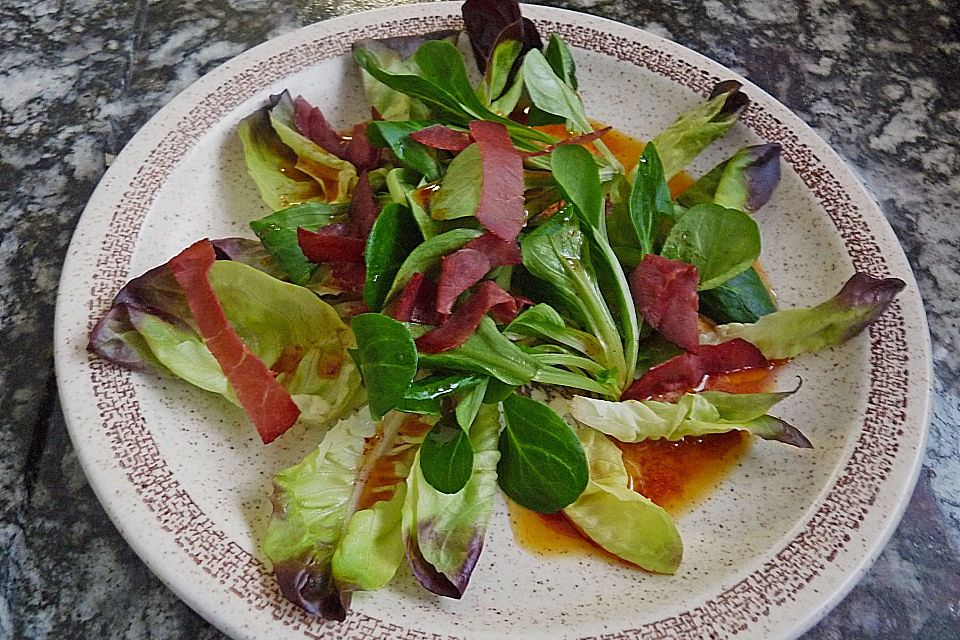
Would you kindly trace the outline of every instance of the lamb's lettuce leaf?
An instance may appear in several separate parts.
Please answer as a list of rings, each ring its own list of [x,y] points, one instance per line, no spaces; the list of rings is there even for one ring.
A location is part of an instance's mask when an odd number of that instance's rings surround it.
[[[814,307],[781,310],[762,317],[755,324],[723,324],[701,339],[704,344],[716,344],[736,338],[742,338],[753,344],[769,359],[785,359],[839,345],[856,336],[882,314],[906,284],[898,278],[876,278],[864,273],[856,273],[847,282],[836,296]]]
[[[498,330],[495,323],[489,316],[485,316],[473,335],[461,346],[443,352],[432,354],[420,354],[419,361],[425,367],[433,369],[449,369],[486,374],[509,385],[515,386],[525,384],[531,381],[540,369],[538,362],[523,351]]]
[[[460,598],[465,590],[482,549],[486,531],[492,512],[497,483],[497,463],[500,457],[497,444],[500,427],[499,411],[495,405],[482,405],[470,430],[469,438],[474,452],[472,472],[466,485],[456,493],[447,494],[437,491],[424,478],[417,459],[407,480],[407,498],[403,508],[403,532],[408,560],[415,576],[425,588],[437,594],[453,598]]]
[[[516,336],[528,336],[553,341],[579,351],[591,358],[596,358],[602,353],[602,348],[598,340],[591,334],[569,326],[560,314],[548,304],[541,303],[533,306],[523,312],[505,328],[505,333]]]
[[[353,44],[354,50],[362,49],[376,61],[379,67],[391,73],[415,75],[419,74],[419,68],[411,57],[416,48],[428,39],[455,42],[457,31],[441,31],[427,34],[423,36],[409,36],[384,39],[362,39]],[[403,121],[423,118],[429,115],[429,109],[420,101],[406,94],[395,90],[384,84],[365,71],[361,71],[364,90],[372,106],[384,121]]]
[[[286,208],[249,223],[252,229],[260,239],[264,247],[276,261],[291,282],[301,285],[308,285],[318,266],[308,260],[300,248],[297,237],[297,229],[301,227],[313,231],[334,221],[348,214],[349,206],[345,204],[307,203]]]
[[[522,506],[543,513],[554,513],[573,503],[584,490],[588,479],[588,465],[582,448],[570,426],[547,405],[525,396],[511,395],[503,402],[505,426],[500,438],[499,448],[502,455],[498,468],[500,488],[512,499]]]
[[[362,48],[354,49],[354,57],[359,66],[380,82],[394,90],[422,101],[438,116],[442,116],[445,122],[466,126],[473,120],[485,120],[498,122],[506,126],[518,144],[523,144],[529,150],[536,150],[535,141],[551,144],[558,141],[555,137],[517,123],[493,112],[481,102],[470,83],[463,58],[455,46],[445,41],[427,41],[412,55],[419,71],[415,74],[408,71],[393,72],[383,67],[374,55]]]
[[[683,545],[677,528],[666,511],[642,495],[627,487],[629,479],[623,463],[621,451],[604,434],[592,429],[582,429],[577,433],[589,463],[589,482],[580,497],[562,511],[579,530],[604,549],[649,571],[668,574],[675,573],[682,559]]]
[[[763,316],[776,312],[776,306],[770,293],[755,267],[751,267],[722,284],[709,290],[700,292],[699,297],[699,312],[717,323],[755,323]]]
[[[696,206],[686,211],[673,227],[665,240],[661,253],[665,257],[695,265],[698,271],[701,291],[717,287],[749,269],[759,257],[761,249],[761,240],[758,224],[745,212],[712,204]]]
[[[406,258],[424,239],[415,226],[413,216],[407,207],[396,203],[392,203],[383,208],[373,225],[365,249],[366,276],[363,297],[368,309],[377,312],[381,311],[388,292],[399,269]]]
[[[482,102],[493,111],[501,115],[509,116],[516,107],[523,93],[524,85],[522,73],[517,62],[523,48],[523,43],[518,40],[508,38],[500,41],[495,47],[490,57],[490,63],[487,67],[483,81],[478,89],[478,93]]]
[[[448,168],[438,189],[433,195],[430,202],[430,214],[434,219],[445,220],[474,216],[477,212],[479,205],[483,180],[483,171],[478,144],[472,144],[454,157]]]
[[[700,436],[737,430],[746,431],[763,439],[774,440],[802,448],[810,448],[810,443],[799,430],[780,419],[767,415],[769,408],[795,392],[738,394],[710,391],[697,394],[684,394],[674,404],[652,400],[641,401],[631,400],[613,402],[580,396],[574,397],[570,403],[570,414],[581,423],[624,442],[638,442],[650,439],[664,439],[675,441],[688,436]]]
[[[622,390],[630,383],[631,374],[636,368],[640,327],[636,309],[625,273],[608,239],[606,227],[605,198],[600,178],[599,168],[592,154],[580,145],[561,145],[550,154],[554,177],[561,192],[577,213],[584,233],[590,238],[590,258],[605,303],[622,337],[621,351],[624,359],[624,369],[617,369],[617,381]]]
[[[419,456],[420,470],[425,480],[434,488],[444,494],[455,494],[464,487],[471,476],[474,452],[466,430],[462,428],[451,416],[443,416],[431,429],[426,436],[420,449]]]
[[[568,85],[574,90],[578,90],[578,80],[576,74],[576,63],[568,46],[562,38],[556,33],[551,33],[548,42],[544,49],[544,56],[556,74]]]
[[[460,427],[464,430],[468,430],[476,418],[478,412],[484,399],[490,379],[489,377],[483,376],[478,384],[468,388],[463,392],[458,395],[457,404],[455,410],[455,418]]]
[[[420,174],[428,181],[434,181],[439,179],[441,175],[441,169],[433,151],[424,145],[410,138],[410,134],[429,126],[429,123],[421,121],[393,121],[385,120],[371,122],[367,129],[368,138],[373,145],[383,148],[389,148],[401,165]]]
[[[405,325],[385,315],[377,313],[363,313],[354,317],[351,324],[356,337],[357,348],[354,354],[368,392],[370,413],[375,419],[379,419],[402,402],[405,394],[417,373],[417,351],[412,337]]]
[[[398,269],[392,285],[384,300],[384,304],[388,303],[404,288],[416,272],[427,273],[437,269],[443,256],[453,252],[462,247],[469,241],[482,235],[483,231],[471,229],[454,229],[441,234],[431,237],[415,248],[407,257]]]
[[[592,357],[606,368],[617,372],[619,385],[625,388],[629,374],[623,338],[603,294],[601,284],[590,258],[591,244],[584,234],[572,208],[568,206],[521,239],[523,263],[527,270],[539,280],[530,290],[537,300],[552,299],[552,306],[595,336],[600,344],[601,352]],[[636,355],[636,345],[632,340],[626,350]]]
[[[556,71],[540,51],[532,50],[525,55],[522,66],[522,72],[526,88],[535,106],[542,111],[565,119],[568,128],[577,133],[591,133],[593,129],[588,117],[582,100],[574,87],[558,75]],[[593,145],[600,151],[605,167],[612,173],[623,172],[623,166],[613,155],[602,141],[596,140]]]

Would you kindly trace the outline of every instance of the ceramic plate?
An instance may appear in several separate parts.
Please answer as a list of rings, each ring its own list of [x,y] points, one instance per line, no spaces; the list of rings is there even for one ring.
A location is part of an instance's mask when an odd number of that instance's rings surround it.
[[[909,285],[879,322],[843,347],[797,360],[779,373],[779,387],[790,387],[802,376],[803,390],[779,407],[781,415],[802,428],[816,445],[812,452],[756,441],[716,492],[678,519],[687,554],[677,576],[654,576],[593,556],[538,556],[515,545],[504,505],[498,505],[483,554],[463,601],[436,598],[403,573],[381,593],[356,595],[352,614],[341,625],[312,619],[282,599],[257,542],[267,524],[271,475],[301,458],[319,439],[299,428],[265,448],[239,409],[183,383],[122,370],[85,353],[86,334],[125,281],[168,259],[198,238],[250,234],[247,222],[266,213],[245,168],[236,131],[237,122],[286,86],[302,94],[344,126],[369,114],[349,52],[352,41],[460,27],[458,2],[382,9],[316,24],[258,46],[201,79],[156,115],[120,154],[93,196],[76,230],[63,273],[56,316],[56,362],[66,422],[91,484],[121,533],[155,573],[194,609],[234,638],[478,639],[775,638],[798,636],[842,597],[883,547],[913,489],[925,441],[930,373],[928,333],[916,285],[898,242],[869,195],[831,149],[784,106],[733,72],[672,42],[616,22],[544,7],[524,8],[544,33],[559,32],[574,48],[583,96],[591,115],[640,138],[650,138],[723,79],[740,79],[753,103],[731,134],[698,160],[691,171],[697,175],[744,145],[775,141],[783,147],[784,176],[774,198],[758,216],[764,239],[763,263],[783,306],[810,305],[831,296],[855,270],[903,278]]]

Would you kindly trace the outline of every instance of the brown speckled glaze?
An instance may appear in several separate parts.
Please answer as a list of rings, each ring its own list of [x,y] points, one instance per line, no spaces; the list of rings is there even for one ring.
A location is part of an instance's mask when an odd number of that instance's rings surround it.
[[[58,366],[68,423],[94,488],[127,538],[151,567],[197,610],[236,637],[260,637],[268,631],[292,637],[362,639],[435,639],[459,637],[409,619],[373,617],[362,604],[340,625],[312,619],[282,598],[268,567],[250,548],[249,540],[239,540],[188,492],[172,459],[180,453],[165,449],[164,419],[196,421],[179,399],[161,401],[171,414],[155,415],[144,409],[138,376],[78,352],[84,332],[100,317],[119,288],[143,266],[137,262],[147,222],[164,190],[177,188],[177,168],[207,132],[272,85],[325,61],[345,56],[354,40],[459,27],[455,6],[440,3],[404,19],[400,9],[352,17],[310,27],[235,59],[188,91],[155,118],[130,145],[89,205],[73,244],[58,309]],[[858,432],[837,438],[835,472],[809,471],[818,493],[783,535],[752,551],[757,557],[667,610],[636,624],[599,620],[588,631],[565,631],[563,615],[543,620],[544,636],[593,639],[769,637],[793,636],[811,623],[845,591],[886,538],[913,484],[926,426],[928,353],[925,328],[914,287],[873,326],[851,358],[862,358],[865,375],[855,407]],[[783,146],[783,157],[829,222],[817,230],[825,240],[804,242],[818,248],[839,273],[857,270],[912,279],[892,236],[862,191],[820,139],[769,98],[750,85],[745,91],[756,100],[742,119],[750,134]],[[645,77],[666,79],[694,94],[705,95],[722,74],[717,66],[672,44],[623,26],[559,10],[530,9],[543,31],[558,31],[575,48],[617,61]],[[496,577],[489,589],[517,589],[517,600],[523,602],[524,579]],[[463,605],[481,609],[487,586],[467,591]],[[201,570],[205,580],[179,574],[184,558]],[[789,292],[824,289],[808,283],[788,286]],[[235,155],[223,164],[240,175]],[[139,501],[138,512],[125,511],[133,499]],[[505,615],[525,615],[521,605]],[[89,452],[106,444],[109,454]],[[637,580],[661,580],[637,572]],[[130,486],[110,484],[122,476]],[[468,638],[498,637],[470,632]],[[687,538],[688,546],[709,542]],[[236,615],[238,600],[246,614]],[[477,573],[494,570],[481,564]],[[266,496],[243,497],[256,502]]]

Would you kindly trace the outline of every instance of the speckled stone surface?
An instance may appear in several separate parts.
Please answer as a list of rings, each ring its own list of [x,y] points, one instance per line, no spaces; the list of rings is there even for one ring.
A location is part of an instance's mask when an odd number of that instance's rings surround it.
[[[59,270],[75,221],[110,160],[150,116],[207,70],[261,41],[323,18],[396,2],[384,0],[197,0],[189,1],[3,0],[0,9],[0,407],[0,638],[211,639],[224,637],[185,606],[153,576],[126,545],[90,491],[68,439],[56,397],[52,357],[52,315]],[[805,636],[808,640],[880,638],[946,640],[960,637],[960,174],[960,15],[956,3],[934,0],[894,3],[871,0],[799,0],[791,3],[760,0],[552,0],[546,3],[605,16],[653,31],[707,55],[752,79],[810,123],[858,172],[894,228],[915,270],[927,308],[934,346],[936,385],[931,437],[921,481],[900,527],[869,573],[831,614]]]

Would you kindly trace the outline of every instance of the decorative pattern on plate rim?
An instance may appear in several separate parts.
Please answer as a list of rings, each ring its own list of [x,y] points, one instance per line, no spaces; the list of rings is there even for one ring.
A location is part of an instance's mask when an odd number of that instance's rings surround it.
[[[637,628],[602,636],[602,640],[626,640],[630,638],[732,637],[789,600],[816,578],[847,544],[868,513],[893,464],[906,415],[906,327],[901,305],[895,303],[879,322],[870,327],[870,384],[865,417],[855,448],[837,480],[798,535],[760,569],[693,610]],[[117,462],[162,527],[195,563],[247,604],[310,638],[382,640],[444,640],[442,636],[395,625],[354,611],[343,624],[314,620],[284,599],[267,567],[219,530],[182,487],[161,456],[135,396],[131,373],[92,357],[89,361],[90,380],[104,430]],[[91,328],[129,276],[129,263],[143,221],[164,181],[199,138],[227,113],[267,85],[324,60],[348,52],[353,41],[363,37],[384,37],[462,27],[458,16],[431,16],[391,21],[339,33],[294,47],[241,71],[207,94],[156,146],[134,176],[112,214],[109,234],[103,240],[88,304]],[[758,135],[783,147],[783,156],[813,193],[838,230],[854,267],[883,277],[890,270],[873,235],[836,177],[798,136],[763,107],[753,103],[741,120]],[[584,26],[548,21],[537,21],[545,31],[557,31],[573,45],[622,60],[665,77],[704,96],[720,78],[664,51]]]

